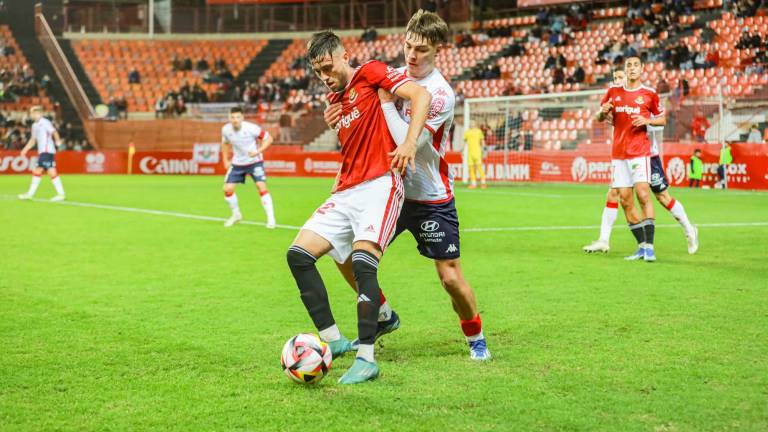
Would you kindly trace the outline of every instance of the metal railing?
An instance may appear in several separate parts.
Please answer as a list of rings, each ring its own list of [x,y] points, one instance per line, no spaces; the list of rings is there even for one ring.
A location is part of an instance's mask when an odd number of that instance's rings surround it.
[[[69,98],[72,102],[80,118],[83,123],[95,117],[94,109],[86,95],[72,68],[62,50],[55,36],[43,15],[41,5],[36,5],[35,20],[35,30],[37,37],[66,92]]]

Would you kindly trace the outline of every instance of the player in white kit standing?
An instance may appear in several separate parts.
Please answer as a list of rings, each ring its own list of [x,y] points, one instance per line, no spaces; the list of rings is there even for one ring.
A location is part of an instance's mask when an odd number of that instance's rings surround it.
[[[432,100],[425,128],[419,137],[414,171],[409,169],[404,179],[405,189],[405,202],[396,228],[395,237],[407,229],[417,241],[419,254],[433,260],[441,284],[449,295],[469,347],[471,359],[483,361],[491,358],[483,331],[474,291],[464,277],[460,264],[459,223],[453,193],[453,177],[444,156],[449,144],[448,135],[454,115],[455,95],[450,85],[435,66],[435,59],[440,46],[447,42],[448,26],[437,14],[420,10],[414,14],[407,25],[404,49],[407,66],[398,69],[432,94]],[[379,95],[390,132],[397,144],[403,143],[411,119],[411,102],[399,100],[395,106],[393,95],[380,89]],[[399,328],[399,319],[382,295],[382,307],[380,308],[377,337]],[[331,127],[335,125],[339,117],[339,105],[331,105],[326,109],[325,118]],[[350,261],[338,266],[350,285],[355,288]]]
[[[224,223],[225,227],[230,227],[242,219],[235,188],[236,184],[245,182],[246,177],[250,176],[258,188],[261,198],[261,202],[267,217],[266,228],[275,228],[275,219],[272,199],[266,185],[266,176],[263,161],[263,153],[273,143],[273,138],[270,134],[255,123],[244,121],[242,109],[234,106],[230,111],[229,118],[230,122],[222,127],[222,158],[227,171],[225,179],[224,190],[225,199],[232,212],[231,217]],[[232,151],[235,155],[230,158]],[[257,145],[259,139],[261,144]]]
[[[65,199],[65,194],[64,189],[56,168],[55,157],[57,146],[61,146],[61,140],[58,133],[52,123],[47,118],[43,117],[43,109],[39,106],[34,106],[30,108],[30,116],[33,121],[30,139],[22,150],[20,155],[25,156],[31,148],[37,145],[38,155],[37,166],[33,171],[33,177],[29,188],[27,192],[18,196],[19,199],[27,200],[33,198],[37,190],[40,183],[42,174],[46,171],[50,177],[57,194],[50,201],[60,201]]]
[[[359,345],[353,366],[338,380],[343,384],[361,383],[379,377],[379,368],[374,359],[374,345],[380,301],[380,289],[377,276],[379,262],[394,233],[404,197],[401,174],[415,157],[418,136],[424,127],[431,100],[430,94],[401,73],[378,61],[370,61],[355,69],[349,65],[349,54],[333,31],[326,31],[314,34],[309,44],[307,58],[316,74],[332,92],[328,97],[330,103],[341,102],[342,112],[336,130],[341,146],[342,164],[333,194],[315,212],[302,228],[287,253],[287,261],[299,289],[302,301],[322,339],[328,342],[334,357],[352,349],[350,341],[342,336],[332,314],[326,289],[316,266],[316,260],[328,253],[339,264],[350,258],[358,292],[357,307]],[[412,102],[412,120],[404,143],[398,147],[389,133],[377,92],[380,87]]]

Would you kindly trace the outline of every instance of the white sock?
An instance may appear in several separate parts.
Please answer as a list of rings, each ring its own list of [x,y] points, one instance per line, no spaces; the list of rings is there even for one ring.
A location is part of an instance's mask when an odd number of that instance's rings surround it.
[[[391,318],[392,310],[388,302],[388,301],[380,305],[378,319],[379,322],[387,321]]]
[[[319,331],[319,335],[321,339],[327,342],[337,341],[337,340],[341,339],[341,335],[339,330],[336,324],[323,330]]]
[[[239,215],[240,213],[237,196],[233,193],[230,197],[225,195],[225,199],[227,203],[231,209],[233,215]]]
[[[34,196],[39,185],[41,180],[41,176],[34,176],[34,174],[29,188],[29,189],[27,193],[29,196]]]
[[[683,205],[678,200],[673,200],[671,208],[668,209],[676,220],[678,221],[683,228],[687,236],[688,235],[693,232],[693,228],[688,218]]]
[[[365,360],[369,362],[375,362],[374,357],[374,344],[360,344],[356,356]]]
[[[618,212],[618,208],[613,206],[618,204],[614,204],[609,207],[608,204],[610,203],[606,203],[602,213],[601,223],[600,236],[599,240],[604,242],[609,243],[612,228],[616,220]]]
[[[484,339],[484,336],[482,330],[478,333],[478,334],[470,336],[465,336],[467,341],[468,342],[473,342],[479,340]]]
[[[56,177],[52,179],[52,183],[58,195],[65,195],[65,193],[61,179],[58,175]]]
[[[272,199],[270,194],[268,192],[261,196],[261,202],[266,214],[267,218],[267,223],[274,224],[275,222],[274,212]]]

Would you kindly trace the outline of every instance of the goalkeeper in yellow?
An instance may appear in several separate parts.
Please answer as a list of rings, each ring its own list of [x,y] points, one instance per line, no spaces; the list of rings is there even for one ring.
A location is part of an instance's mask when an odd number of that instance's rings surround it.
[[[466,153],[467,157],[468,169],[470,177],[470,184],[469,188],[473,189],[477,188],[476,176],[480,176],[480,188],[486,189],[486,181],[482,158],[483,156],[484,135],[481,129],[477,125],[477,121],[471,120],[471,128],[465,130],[463,138],[466,143],[467,149]]]

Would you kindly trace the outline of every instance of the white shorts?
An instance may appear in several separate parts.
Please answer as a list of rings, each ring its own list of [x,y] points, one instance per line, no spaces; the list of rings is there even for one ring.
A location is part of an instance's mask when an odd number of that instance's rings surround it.
[[[404,189],[401,175],[390,172],[382,176],[333,194],[315,212],[302,228],[316,233],[328,241],[334,247],[328,254],[339,263],[344,263],[352,253],[352,246],[355,241],[365,240],[377,243],[383,252],[394,236],[397,221],[404,201]]]
[[[613,159],[611,162],[611,188],[632,188],[637,183],[649,183],[651,170],[650,157],[645,156],[629,159],[619,160]]]

